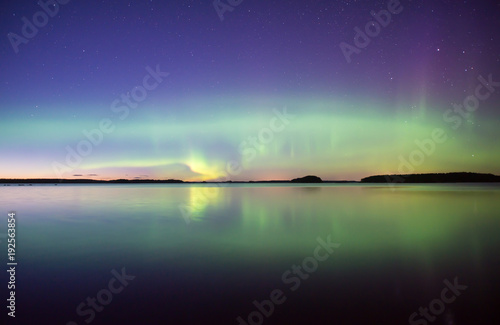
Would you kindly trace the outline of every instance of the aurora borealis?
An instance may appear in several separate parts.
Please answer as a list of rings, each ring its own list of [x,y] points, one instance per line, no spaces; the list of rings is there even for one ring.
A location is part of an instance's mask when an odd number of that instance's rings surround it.
[[[353,43],[357,26],[361,31],[373,19],[369,12],[385,10],[392,1],[335,1],[311,3],[307,1],[241,1],[221,19],[211,1],[189,1],[170,3],[155,1],[103,1],[96,4],[73,0],[57,6],[57,10],[28,42],[18,44],[17,54],[12,44],[12,33],[23,36],[23,16],[31,22],[34,14],[44,9],[34,1],[4,3],[0,15],[2,40],[0,68],[0,178],[76,178],[113,179],[118,178],[179,179],[195,181],[224,179],[241,180],[289,179],[313,173],[327,180],[358,179],[369,175],[406,172],[437,172],[470,171],[500,174],[498,145],[500,114],[500,6],[492,1],[466,2],[440,1],[400,1],[401,11],[358,53],[347,62],[340,43]],[[442,142],[425,147],[436,128],[442,130]],[[239,167],[239,173],[227,174],[228,163]],[[400,169],[402,159],[411,163],[413,170]]]

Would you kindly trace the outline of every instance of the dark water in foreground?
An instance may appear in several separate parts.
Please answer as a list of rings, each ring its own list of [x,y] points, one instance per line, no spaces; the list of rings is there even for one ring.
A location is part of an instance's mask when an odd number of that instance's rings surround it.
[[[0,188],[1,221],[0,226],[0,253],[3,269],[1,273],[2,323],[29,324],[105,324],[239,324],[238,317],[251,324],[500,324],[498,309],[500,296],[500,185],[410,185],[393,188],[384,184],[364,186],[352,185],[295,186],[230,185],[223,187],[206,187],[181,185],[15,186]],[[7,214],[16,210],[16,317],[14,321],[7,314],[7,242]],[[420,315],[419,307],[430,309]],[[98,296],[95,303],[86,299]],[[182,215],[179,207],[191,216]],[[254,302],[264,310],[259,312]]]

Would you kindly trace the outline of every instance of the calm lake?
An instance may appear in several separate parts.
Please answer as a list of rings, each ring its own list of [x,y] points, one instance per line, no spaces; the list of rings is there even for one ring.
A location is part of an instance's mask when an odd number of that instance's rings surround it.
[[[500,184],[402,184],[398,185],[326,184],[309,186],[288,184],[226,184],[222,186],[177,184],[111,185],[60,185],[52,185],[0,187],[0,205],[3,216],[0,225],[1,254],[4,268],[0,276],[4,305],[2,318],[17,324],[258,324],[500,324],[498,309],[500,299]],[[7,213],[16,211],[16,318],[7,317],[7,297]]]

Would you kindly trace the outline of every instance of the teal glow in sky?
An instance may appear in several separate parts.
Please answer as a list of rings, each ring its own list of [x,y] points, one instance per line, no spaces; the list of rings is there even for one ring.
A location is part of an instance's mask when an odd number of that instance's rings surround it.
[[[8,142],[18,144],[4,149],[6,158],[0,164],[0,169],[9,171],[3,177],[56,177],[69,178],[80,177],[100,179],[129,178],[176,178],[186,180],[210,180],[227,178],[232,180],[287,179],[306,174],[320,175],[324,179],[358,179],[371,174],[412,172],[400,166],[402,157],[415,167],[415,172],[439,172],[469,170],[484,172],[500,172],[496,164],[500,157],[499,152],[490,150],[495,144],[495,138],[486,141],[474,133],[475,128],[470,124],[453,131],[453,124],[444,122],[443,117],[427,111],[425,107],[415,107],[412,111],[403,107],[392,114],[381,113],[384,109],[365,102],[366,108],[360,109],[362,102],[348,104],[340,101],[295,101],[280,107],[247,102],[240,106],[234,106],[214,116],[216,104],[203,100],[198,103],[191,102],[186,105],[204,105],[208,109],[195,115],[174,117],[164,111],[149,114],[147,105],[132,111],[124,121],[110,111],[100,119],[88,117],[74,120],[69,123],[55,120],[20,120],[5,127]],[[477,119],[474,123],[480,124],[483,134],[498,134],[498,121]],[[434,142],[434,150],[427,144],[421,150],[418,143],[428,143],[436,127],[444,132],[443,143]],[[421,165],[412,164],[410,155],[416,150],[426,152]],[[25,130],[24,135],[19,139],[19,128]],[[417,154],[413,161],[421,162]],[[106,126],[98,130],[99,125]]]

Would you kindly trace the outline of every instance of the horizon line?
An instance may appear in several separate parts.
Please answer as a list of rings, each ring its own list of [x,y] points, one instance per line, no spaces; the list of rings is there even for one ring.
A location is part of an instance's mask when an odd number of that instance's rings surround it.
[[[212,180],[196,181],[171,178],[160,179],[144,178],[134,177],[136,178],[123,178],[103,179],[81,178],[0,178],[0,183],[5,183],[6,181],[10,183],[15,183],[18,181],[29,183],[46,182],[46,183],[65,182],[111,182],[159,182],[182,183],[239,183],[290,182],[296,182],[300,183],[304,178],[316,178],[318,179],[311,183],[332,182],[362,182],[364,179],[385,177],[387,178],[387,182],[392,183],[389,177],[406,177],[420,175],[435,175],[470,174],[487,176],[500,177],[492,173],[464,172],[421,173],[403,174],[384,174],[372,175],[364,177],[359,180],[324,180],[319,177],[314,175],[310,175],[289,179],[250,180],[223,180],[225,181]]]

